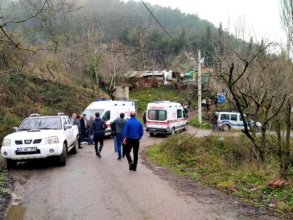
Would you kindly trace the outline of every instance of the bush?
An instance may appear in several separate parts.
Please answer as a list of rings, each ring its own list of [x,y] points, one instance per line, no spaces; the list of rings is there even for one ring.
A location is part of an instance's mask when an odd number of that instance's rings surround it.
[[[204,121],[201,123],[200,124],[197,117],[194,117],[190,120],[189,125],[193,126],[197,128],[206,129],[211,129],[212,127],[211,123],[207,121]]]
[[[266,207],[273,202],[276,204],[276,211],[282,213],[286,212],[287,214],[293,211],[293,190],[291,181],[288,186],[275,190],[271,189],[268,185],[270,181],[278,177],[278,169],[277,156],[273,154],[269,155],[266,163],[262,163],[254,160],[251,154],[251,143],[245,136],[235,137],[227,137],[211,136],[199,138],[186,134],[179,134],[168,138],[162,143],[148,149],[147,154],[149,158],[159,165],[169,168],[179,175],[187,175],[194,179],[199,180],[211,186],[214,186],[229,193],[241,198],[245,201],[258,207]]]
[[[4,136],[12,131],[12,127],[15,127],[19,125],[21,121],[21,117],[20,119],[17,115],[6,112],[3,118],[0,122],[0,139],[1,143],[0,144],[2,143],[2,140]]]

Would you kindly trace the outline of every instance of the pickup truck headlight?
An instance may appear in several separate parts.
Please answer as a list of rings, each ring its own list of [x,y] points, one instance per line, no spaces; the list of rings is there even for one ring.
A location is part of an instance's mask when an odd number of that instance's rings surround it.
[[[59,143],[59,138],[56,136],[51,136],[53,137],[49,137],[45,139],[45,144],[55,144]]]
[[[2,143],[2,147],[10,147],[12,144],[12,140],[10,139],[6,139],[4,138]]]

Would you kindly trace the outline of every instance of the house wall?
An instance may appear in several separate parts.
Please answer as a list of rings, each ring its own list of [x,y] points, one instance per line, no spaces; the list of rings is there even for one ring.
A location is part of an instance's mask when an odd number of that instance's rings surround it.
[[[116,89],[114,95],[116,99],[129,99],[129,86],[116,86]]]

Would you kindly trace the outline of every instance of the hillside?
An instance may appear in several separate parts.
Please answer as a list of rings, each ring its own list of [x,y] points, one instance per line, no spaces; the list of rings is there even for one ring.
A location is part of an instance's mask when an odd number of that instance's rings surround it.
[[[27,75],[20,73],[14,72],[6,75],[0,75],[0,96],[1,100],[0,105],[0,140],[2,143],[2,139],[7,133],[11,132],[11,128],[14,126],[18,126],[22,119],[28,116],[32,113],[39,112],[37,113],[44,114],[54,115],[59,112],[63,112],[70,115],[74,112],[81,113],[86,106],[95,99],[96,95],[92,90],[81,86],[67,84],[39,78],[34,76]]]

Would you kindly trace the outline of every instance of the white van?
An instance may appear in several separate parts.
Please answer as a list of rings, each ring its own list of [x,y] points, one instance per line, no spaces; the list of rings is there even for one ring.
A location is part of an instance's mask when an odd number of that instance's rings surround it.
[[[243,121],[239,112],[216,112],[217,120],[217,125],[220,130],[225,131],[232,129],[244,129],[244,126]],[[254,126],[255,126],[256,130],[260,130],[262,125],[258,122],[256,122]],[[251,119],[249,122],[249,124],[253,124],[254,123]]]
[[[150,133],[150,136],[153,136],[157,134],[170,134],[174,135],[176,132],[180,131],[187,130],[187,124],[188,126],[187,118],[187,114],[186,112],[180,103],[168,101],[157,101],[159,102],[148,103],[147,107],[146,122],[146,131]]]
[[[119,101],[107,100],[103,100],[101,101],[96,101],[91,103],[82,113],[86,114],[86,118],[89,119],[92,115],[95,119],[95,113],[98,112],[100,113],[100,117],[104,120],[107,125],[107,127],[105,131],[105,135],[107,136],[111,135],[111,130],[110,123],[120,116],[120,112],[125,114],[125,119],[126,119],[130,118],[130,114],[131,112],[135,112],[135,103],[132,101]]]

